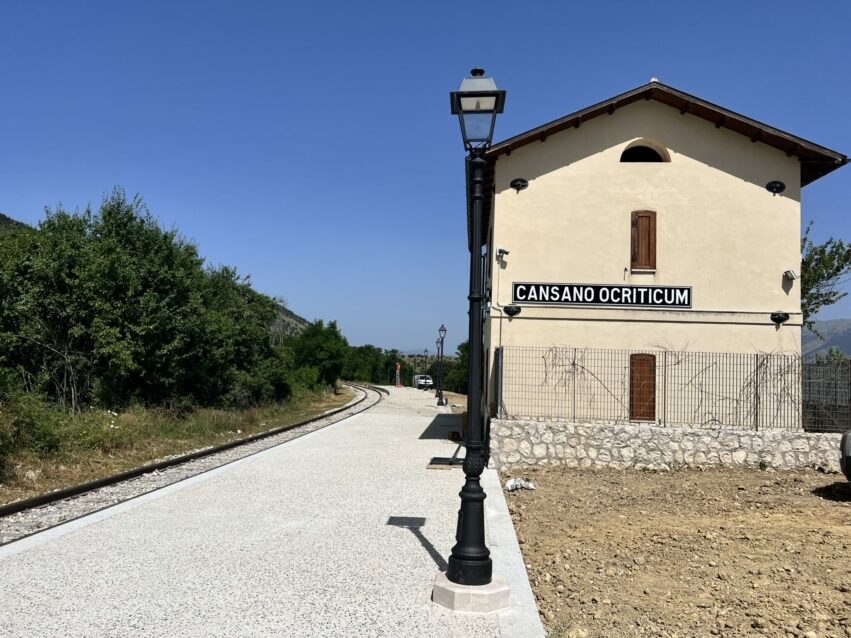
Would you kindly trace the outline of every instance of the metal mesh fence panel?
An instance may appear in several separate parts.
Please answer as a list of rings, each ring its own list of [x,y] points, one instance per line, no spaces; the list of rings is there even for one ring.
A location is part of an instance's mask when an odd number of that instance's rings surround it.
[[[802,366],[802,393],[803,403],[802,418],[805,429],[814,431],[844,432],[851,429],[851,360],[844,358],[840,359],[817,360],[805,362]]]
[[[598,349],[561,346],[543,347],[507,346],[502,349],[502,414],[508,418],[617,423],[651,423],[661,425],[762,430],[843,431],[851,427],[851,365],[848,360],[826,363],[806,363],[797,355],[757,353],[723,353]]]

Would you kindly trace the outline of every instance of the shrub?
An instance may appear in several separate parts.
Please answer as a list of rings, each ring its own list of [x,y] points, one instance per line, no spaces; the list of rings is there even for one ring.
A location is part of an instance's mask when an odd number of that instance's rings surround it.
[[[315,389],[319,386],[320,376],[320,371],[317,367],[311,366],[305,366],[294,371],[291,376],[293,388],[302,390],[306,389],[311,390]]]
[[[17,391],[4,393],[0,402],[0,437],[3,443],[3,448],[7,453],[11,450],[26,447],[35,449],[41,452],[51,452],[57,450],[61,442],[62,420],[62,410],[34,394]]]

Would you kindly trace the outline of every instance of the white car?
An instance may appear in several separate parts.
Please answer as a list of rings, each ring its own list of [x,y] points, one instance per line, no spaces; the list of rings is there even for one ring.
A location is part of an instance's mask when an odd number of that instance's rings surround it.
[[[412,386],[418,389],[427,389],[433,387],[434,384],[430,375],[415,375],[412,382]]]

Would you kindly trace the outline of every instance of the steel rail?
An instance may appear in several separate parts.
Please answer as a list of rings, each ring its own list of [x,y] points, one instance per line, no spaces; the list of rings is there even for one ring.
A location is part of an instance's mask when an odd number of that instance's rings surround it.
[[[275,428],[211,447],[205,448],[115,474],[29,498],[16,501],[0,506],[0,518],[60,501],[104,487],[109,486],[150,473],[206,457],[283,433],[291,430],[340,413],[363,403],[369,396],[367,389],[378,393],[381,401],[385,392],[389,397],[389,392],[382,388],[365,384],[346,383],[344,384],[364,391],[364,396],[354,402],[311,418],[301,422]],[[374,404],[365,409],[373,408]]]

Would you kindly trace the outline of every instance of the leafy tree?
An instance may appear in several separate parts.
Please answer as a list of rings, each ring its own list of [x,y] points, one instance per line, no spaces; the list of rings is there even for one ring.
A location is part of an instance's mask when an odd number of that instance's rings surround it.
[[[79,273],[86,267],[85,247],[92,216],[87,212],[81,215],[72,216],[62,212],[49,213],[39,232],[28,230],[0,235],[0,365],[18,376],[23,387],[28,390],[46,391],[50,389],[58,402],[77,409],[93,380],[94,368],[92,335],[86,328],[91,324],[92,310],[78,284]]]
[[[467,390],[469,365],[469,342],[465,341],[458,346],[456,354],[457,358],[455,361],[444,359],[444,388],[462,394],[466,394]]]
[[[831,237],[822,244],[815,244],[810,237],[812,222],[806,226],[801,242],[802,261],[801,274],[801,303],[804,325],[817,334],[812,318],[821,308],[835,303],[845,297],[848,293],[837,288],[851,272],[851,246],[845,244],[842,240]]]
[[[283,311],[279,302],[252,289],[248,280],[229,267],[206,268],[194,245],[180,238],[175,231],[162,231],[139,197],[128,199],[120,188],[105,197],[98,212],[68,213],[60,208],[48,212],[37,230],[26,228],[0,234],[0,377],[7,389],[14,378],[23,389],[51,396],[60,404],[78,410],[87,402],[117,407],[135,402],[150,404],[243,405],[285,398],[290,390],[288,379],[294,360],[288,348],[272,346],[269,329]]]
[[[341,375],[349,352],[348,343],[342,335],[335,321],[330,321],[326,326],[322,320],[318,320],[311,323],[296,337],[290,341],[289,346],[293,351],[295,366],[300,367],[312,366],[319,370],[319,382],[332,386]]]
[[[838,348],[834,347],[830,347],[825,353],[817,353],[814,358],[814,363],[823,365],[832,364],[846,364],[849,360],[849,356]]]
[[[384,368],[385,354],[381,349],[372,345],[365,345],[350,348],[343,368],[342,375],[345,379],[364,381],[374,383],[386,383],[387,381],[384,377]]]

